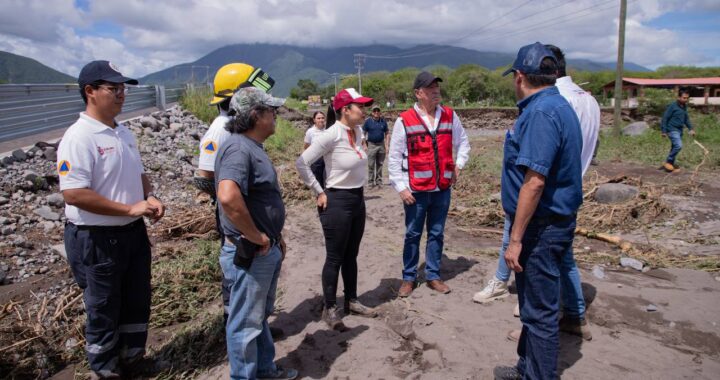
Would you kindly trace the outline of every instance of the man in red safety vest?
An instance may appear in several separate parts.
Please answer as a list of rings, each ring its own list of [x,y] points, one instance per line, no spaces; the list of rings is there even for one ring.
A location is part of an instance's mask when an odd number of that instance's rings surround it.
[[[441,105],[440,78],[428,72],[421,72],[415,79],[413,88],[417,101],[413,107],[401,113],[395,123],[391,139],[388,168],[390,181],[404,203],[406,231],[403,252],[403,281],[398,293],[399,297],[407,297],[412,293],[417,277],[417,269],[419,258],[419,247],[424,225],[427,225],[427,237],[425,279],[430,288],[443,294],[451,292],[449,286],[444,283],[440,276],[440,266],[443,248],[444,228],[450,203],[451,188],[469,157],[470,146],[468,138],[456,113],[449,107]],[[453,160],[453,148],[457,158]]]

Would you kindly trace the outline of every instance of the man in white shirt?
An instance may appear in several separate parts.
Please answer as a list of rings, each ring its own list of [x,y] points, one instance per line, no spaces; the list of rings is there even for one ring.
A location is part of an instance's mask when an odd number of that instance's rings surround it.
[[[69,263],[76,281],[83,290],[87,316],[85,333],[87,357],[94,378],[120,378],[121,374],[135,376],[144,362],[151,297],[150,278],[151,249],[143,217],[149,217],[154,223],[164,215],[164,205],[152,192],[152,187],[144,172],[135,137],[125,126],[116,122],[115,118],[121,111],[125,98],[125,84],[138,84],[137,80],[124,77],[113,64],[107,61],[92,61],[80,71],[78,82],[81,95],[87,106],[77,122],[66,131],[59,146],[57,166],[61,190],[66,204],[65,213],[68,221],[65,228],[64,241]]]
[[[412,108],[401,113],[394,125],[391,139],[388,166],[390,181],[404,203],[406,231],[403,252],[403,281],[398,293],[399,297],[408,297],[412,292],[416,282],[419,257],[419,246],[424,226],[428,226],[427,235],[425,278],[430,288],[444,294],[449,293],[450,289],[440,278],[440,268],[444,239],[444,228],[449,208],[451,192],[450,188],[469,158],[470,144],[467,136],[457,115],[451,108],[440,105],[441,98],[439,84],[443,80],[427,72],[421,72],[415,79],[413,87],[417,101]],[[457,158],[453,160],[453,150]]]

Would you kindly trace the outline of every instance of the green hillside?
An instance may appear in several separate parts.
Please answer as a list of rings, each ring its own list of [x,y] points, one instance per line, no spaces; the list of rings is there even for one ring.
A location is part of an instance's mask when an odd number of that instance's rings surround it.
[[[22,84],[29,83],[76,83],[76,78],[53,69],[33,59],[11,53],[0,51],[0,83]]]

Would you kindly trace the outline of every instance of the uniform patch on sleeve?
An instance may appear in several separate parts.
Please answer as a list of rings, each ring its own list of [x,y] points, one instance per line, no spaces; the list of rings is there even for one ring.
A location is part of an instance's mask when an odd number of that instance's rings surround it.
[[[66,160],[62,160],[58,165],[58,171],[59,175],[64,176],[68,174],[70,172],[71,168],[71,164]]]
[[[208,140],[205,144],[203,148],[206,153],[212,154],[216,153],[218,146],[217,148],[217,143],[212,140]]]

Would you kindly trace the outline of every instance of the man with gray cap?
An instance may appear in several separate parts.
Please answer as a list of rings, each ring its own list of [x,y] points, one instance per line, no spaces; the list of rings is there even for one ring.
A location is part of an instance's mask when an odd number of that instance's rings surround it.
[[[444,228],[450,203],[451,187],[456,181],[459,173],[469,158],[470,147],[468,138],[456,113],[449,107],[441,105],[441,94],[439,84],[443,80],[427,72],[421,72],[415,79],[413,87],[417,101],[413,107],[401,113],[394,124],[391,140],[388,167],[390,181],[404,203],[406,232],[404,241],[402,283],[398,293],[398,297],[408,297],[413,291],[417,277],[417,268],[419,260],[419,247],[423,229],[427,224],[427,234],[425,279],[430,288],[443,294],[449,293],[451,288],[442,281],[440,274],[440,267],[444,241]],[[453,159],[453,151],[456,152],[457,159]]]
[[[65,133],[58,148],[57,167],[67,220],[64,233],[64,240],[68,260],[77,284],[82,288],[87,316],[85,334],[87,357],[94,378],[117,378],[136,375],[141,366],[147,368],[144,358],[151,299],[150,278],[151,250],[143,217],[149,217],[153,223],[164,216],[164,205],[152,192],[152,186],[144,171],[135,137],[127,127],[115,121],[115,117],[121,112],[127,90],[125,84],[138,85],[137,80],[123,76],[113,64],[107,61],[93,61],[84,66],[78,78],[80,94],[87,107],[78,120]]]
[[[509,268],[515,272],[521,319],[523,326],[517,349],[519,359],[515,367],[497,366],[494,371],[495,379],[556,379],[559,344],[559,306],[561,261],[572,247],[577,211],[582,202],[582,183],[581,152],[583,143],[579,120],[572,107],[554,85],[557,78],[557,59],[544,44],[537,42],[521,48],[513,65],[503,75],[512,73],[520,114],[514,126],[506,133],[501,184],[502,205],[509,223],[510,239],[505,252],[505,260]]]
[[[267,319],[273,311],[276,288],[285,249],[281,234],[285,220],[285,210],[276,171],[262,144],[275,132],[277,108],[284,103],[284,99],[275,98],[255,87],[246,87],[236,92],[229,103],[232,116],[227,128],[231,134],[219,149],[214,168],[221,229],[225,237],[224,251],[234,251],[234,278],[230,286],[230,298],[226,336],[231,379],[294,379],[298,374],[296,370],[282,368],[274,363],[275,350]]]

